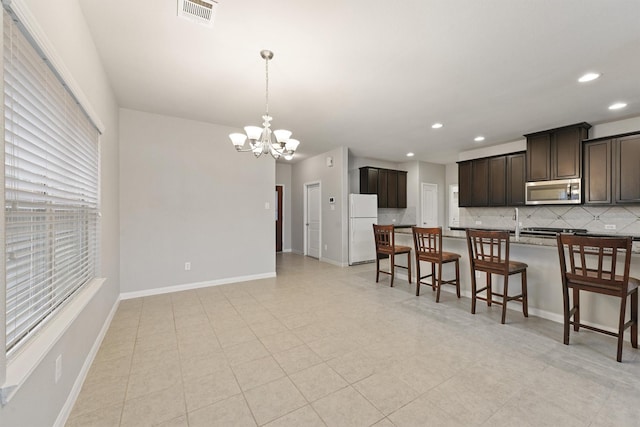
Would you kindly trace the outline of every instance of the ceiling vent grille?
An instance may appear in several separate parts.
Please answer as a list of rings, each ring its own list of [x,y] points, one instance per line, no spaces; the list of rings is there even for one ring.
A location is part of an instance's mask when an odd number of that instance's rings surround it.
[[[182,17],[208,27],[213,27],[213,23],[217,7],[217,0],[178,0],[178,16]]]

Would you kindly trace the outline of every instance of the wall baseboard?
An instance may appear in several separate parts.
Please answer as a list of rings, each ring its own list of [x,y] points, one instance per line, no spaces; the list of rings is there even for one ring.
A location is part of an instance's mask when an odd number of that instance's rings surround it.
[[[323,262],[340,267],[347,267],[349,263],[345,263],[341,262],[326,258],[320,258],[320,261]]]
[[[210,281],[197,282],[152,289],[130,292],[120,293],[120,299],[122,300],[163,294],[189,290],[234,283],[270,278],[276,277],[276,271],[268,273],[244,276],[240,276]]]
[[[98,352],[114,317],[120,302],[120,298],[118,298],[113,305],[111,310],[104,323],[90,351],[87,356],[70,392],[65,403],[60,412],[54,424],[54,427],[62,427],[66,424],[82,388],[84,382]]]

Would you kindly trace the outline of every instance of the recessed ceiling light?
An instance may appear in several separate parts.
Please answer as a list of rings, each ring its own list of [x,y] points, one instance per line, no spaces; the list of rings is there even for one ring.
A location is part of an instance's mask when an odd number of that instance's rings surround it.
[[[615,103],[609,106],[608,108],[611,110],[615,110],[624,108],[628,105],[626,103],[618,102],[620,103]]]
[[[578,81],[582,83],[592,81],[600,77],[601,75],[602,74],[591,72],[585,74],[578,79]]]
[[[405,155],[408,157],[413,157],[415,154],[413,152],[409,152]]]
[[[431,128],[438,129],[443,127],[443,124],[441,123],[434,123]]]
[[[474,141],[479,142],[486,140],[484,139],[486,138],[482,136],[478,136],[474,138]]]

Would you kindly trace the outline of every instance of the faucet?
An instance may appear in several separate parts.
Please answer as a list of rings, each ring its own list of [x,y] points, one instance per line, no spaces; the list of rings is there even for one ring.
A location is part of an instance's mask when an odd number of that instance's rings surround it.
[[[518,242],[520,238],[520,229],[519,214],[519,210],[516,206],[515,211],[515,216],[514,214],[515,223],[515,241]]]

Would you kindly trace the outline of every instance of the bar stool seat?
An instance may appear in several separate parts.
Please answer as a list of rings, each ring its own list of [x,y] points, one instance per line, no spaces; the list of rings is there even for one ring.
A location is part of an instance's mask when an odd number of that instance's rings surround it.
[[[411,247],[399,245],[395,245],[395,235],[393,225],[378,225],[374,224],[373,228],[376,247],[376,283],[378,283],[380,273],[391,275],[390,286],[393,287],[396,267],[408,269],[408,282],[411,283]],[[407,267],[395,264],[395,255],[407,254]],[[385,271],[380,269],[380,259],[387,256],[390,258],[390,271]]]
[[[470,260],[472,293],[472,315],[476,310],[476,300],[479,299],[487,302],[487,307],[495,303],[502,306],[502,314],[501,323],[505,324],[507,304],[510,301],[518,301],[522,303],[524,316],[528,318],[527,273],[528,264],[509,259],[509,231],[473,230],[467,229],[466,233]],[[508,295],[509,277],[515,274],[521,274],[521,293],[516,295]],[[504,287],[502,293],[492,291],[492,274],[504,276]],[[486,272],[486,286],[477,290],[476,277],[476,271]],[[477,295],[486,291],[486,298]],[[501,301],[493,299],[493,296],[501,297]]]

